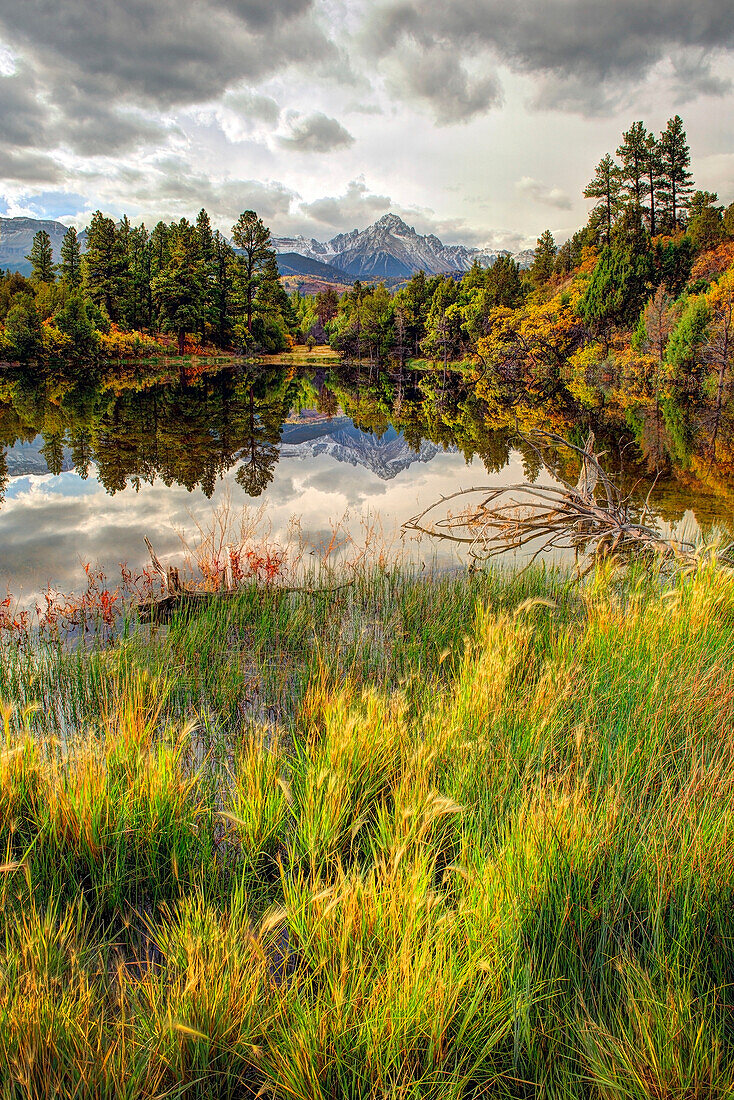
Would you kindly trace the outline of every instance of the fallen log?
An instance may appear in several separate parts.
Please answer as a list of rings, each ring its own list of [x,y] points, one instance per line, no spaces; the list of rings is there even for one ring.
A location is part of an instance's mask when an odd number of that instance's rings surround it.
[[[228,570],[225,566],[224,587],[206,588],[187,586],[181,582],[178,569],[171,566],[165,569],[156,554],[148,537],[144,537],[155,572],[160,576],[164,590],[163,595],[146,597],[137,601],[133,607],[141,623],[159,620],[165,621],[177,608],[202,606],[212,599],[231,598],[243,594],[244,584],[236,585],[232,574],[231,559]],[[314,596],[326,594],[330,595],[352,586],[355,582],[351,580],[338,584],[319,587],[299,586],[287,586],[271,583],[258,584],[259,590],[273,594],[303,593]]]

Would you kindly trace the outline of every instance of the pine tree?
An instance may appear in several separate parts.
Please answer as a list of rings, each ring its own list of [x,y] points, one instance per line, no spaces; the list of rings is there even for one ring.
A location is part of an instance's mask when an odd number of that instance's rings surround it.
[[[579,303],[579,313],[587,324],[595,326],[599,332],[606,333],[612,326],[632,324],[639,315],[642,305],[649,294],[651,274],[651,265],[648,256],[637,253],[628,245],[603,248],[584,295]]]
[[[203,207],[197,216],[195,229],[196,233],[199,256],[202,262],[205,285],[205,292],[200,321],[200,334],[202,342],[206,340],[207,326],[212,324],[214,315],[214,288],[215,268],[214,237],[209,217],[207,212]]]
[[[55,266],[53,262],[53,254],[50,236],[45,230],[40,230],[34,236],[31,251],[25,258],[32,263],[31,282],[36,283],[53,283],[55,279]]]
[[[117,316],[127,324],[134,324],[132,319],[135,314],[135,291],[132,268],[131,243],[133,228],[126,213],[115,228],[116,251],[119,261],[119,280],[118,301],[116,306]]]
[[[694,187],[692,174],[689,170],[690,162],[690,150],[681,117],[677,115],[668,121],[666,130],[661,133],[659,144],[659,152],[661,172],[659,194],[674,233],[678,228],[680,212],[686,208]]]
[[[200,255],[203,260],[207,262],[211,261],[213,254],[213,234],[209,217],[206,210],[202,208],[197,216],[196,223],[196,229]]]
[[[645,143],[646,153],[646,163],[647,191],[650,201],[650,205],[648,213],[650,233],[652,237],[656,236],[657,228],[656,198],[659,192],[659,183],[662,172],[659,143],[652,132],[648,132]]]
[[[510,308],[515,308],[521,301],[523,294],[519,265],[509,254],[500,254],[485,276],[485,292],[488,303],[491,307],[498,306]],[[552,246],[555,250],[555,241]]]
[[[617,150],[617,155],[622,161],[622,185],[630,199],[638,208],[642,208],[643,202],[648,190],[648,184],[646,176],[647,168],[647,145],[648,131],[641,120],[633,123],[630,129],[623,133],[623,141]]]
[[[179,356],[184,354],[186,333],[198,331],[205,292],[204,266],[200,258],[196,230],[183,218],[177,225],[171,227],[170,240],[170,257],[167,267],[152,280],[152,290],[163,330],[174,332],[177,336]]]
[[[227,345],[230,332],[233,282],[233,268],[235,257],[232,248],[220,233],[216,230],[213,239],[212,281],[210,290],[211,300],[211,320],[216,336],[216,341],[221,348]]]
[[[594,178],[588,184],[583,193],[585,198],[598,198],[603,199],[592,212],[592,216],[596,214],[602,217],[605,224],[605,243],[610,243],[612,223],[619,209],[622,184],[622,173],[619,167],[608,153],[597,165]]]
[[[124,240],[116,231],[114,220],[106,217],[98,209],[92,217],[87,237],[87,248],[83,258],[84,281],[89,296],[96,305],[104,307],[111,319],[116,320],[120,314],[121,299],[124,291],[127,271],[127,257],[124,250]]]
[[[317,293],[315,302],[316,310],[319,320],[324,328],[335,317],[338,311],[339,303],[339,297],[334,287],[330,286],[323,291]]]
[[[533,262],[529,272],[533,283],[537,286],[544,284],[553,274],[557,250],[554,238],[550,230],[546,229],[537,240]]]
[[[154,228],[151,234],[152,258],[152,275],[156,276],[162,273],[167,265],[170,254],[170,229],[164,222],[159,221]]]
[[[254,211],[248,210],[242,213],[232,229],[232,238],[236,247],[240,250],[236,263],[237,288],[244,301],[247,331],[252,333],[253,304],[258,284],[258,273],[271,252],[270,245],[270,231]]]
[[[23,293],[16,295],[5,319],[5,337],[10,346],[11,354],[23,362],[35,357],[41,349],[42,341],[42,333],[41,320],[38,314],[32,295]]]
[[[151,325],[150,298],[151,258],[151,248],[150,239],[146,228],[143,224],[130,230],[128,238],[128,257],[129,273],[126,315],[131,327],[135,329]]]
[[[60,267],[62,278],[70,288],[76,289],[80,286],[82,281],[81,250],[77,232],[74,227],[70,227],[65,234],[61,244],[60,253],[61,262]]]
[[[724,232],[722,219],[723,207],[717,205],[719,194],[705,190],[698,190],[693,194],[688,206],[688,214],[689,218],[687,232],[695,248],[699,250],[715,247],[721,240]]]
[[[95,352],[98,340],[97,331],[87,311],[87,305],[81,292],[77,289],[69,297],[63,309],[55,315],[54,322],[59,330],[69,336],[72,342],[72,352],[75,356],[87,357]]]

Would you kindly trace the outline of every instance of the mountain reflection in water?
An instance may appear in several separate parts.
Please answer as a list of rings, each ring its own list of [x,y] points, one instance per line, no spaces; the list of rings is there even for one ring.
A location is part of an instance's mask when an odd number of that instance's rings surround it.
[[[432,500],[461,486],[559,477],[575,481],[578,460],[561,448],[539,454],[523,436],[540,427],[578,443],[593,428],[606,466],[622,489],[644,500],[654,482],[652,505],[661,522],[674,526],[684,520],[703,529],[731,527],[734,480],[734,417],[729,409],[717,425],[714,452],[705,409],[679,395],[659,401],[604,383],[571,386],[555,378],[519,390],[477,372],[330,367],[305,370],[283,364],[179,367],[163,364],[152,367],[91,367],[34,374],[28,369],[6,369],[0,375],[0,552],[3,580],[39,588],[49,577],[61,584],[79,569],[78,561],[142,560],[142,533],[150,533],[163,553],[177,546],[173,529],[202,518],[207,499],[218,500],[226,487],[235,505],[262,500],[274,525],[307,510],[307,537],[318,543],[344,509],[369,511],[394,527]]]

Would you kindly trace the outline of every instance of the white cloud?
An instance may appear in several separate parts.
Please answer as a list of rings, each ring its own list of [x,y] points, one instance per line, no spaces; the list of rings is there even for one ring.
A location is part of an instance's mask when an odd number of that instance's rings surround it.
[[[571,199],[565,191],[558,187],[550,187],[528,176],[523,176],[515,185],[517,190],[540,204],[563,210],[569,210],[572,206]]]

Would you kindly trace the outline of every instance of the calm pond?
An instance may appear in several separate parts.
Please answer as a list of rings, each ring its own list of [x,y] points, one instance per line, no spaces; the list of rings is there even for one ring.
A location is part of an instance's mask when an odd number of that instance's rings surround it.
[[[250,521],[274,540],[298,539],[305,553],[321,553],[335,538],[394,552],[401,545],[400,524],[441,496],[472,485],[514,484],[527,480],[553,484],[553,473],[575,482],[579,462],[561,448],[540,453],[525,440],[538,427],[580,444],[591,428],[615,482],[641,502],[649,495],[658,523],[682,537],[734,526],[734,411],[726,410],[712,437],[709,412],[679,394],[656,400],[605,381],[572,386],[554,379],[518,390],[469,372],[407,369],[400,372],[328,366],[306,369],[285,365],[167,365],[94,368],[38,373],[6,368],[0,375],[0,585],[25,600],[34,599],[49,582],[66,591],[80,587],[86,562],[118,575],[121,561],[139,569],[146,557],[143,537],[148,534],[162,559],[181,555],[181,534],[191,542],[226,507],[234,517],[249,509]],[[458,561],[454,548],[402,539],[403,552],[418,560]]]

